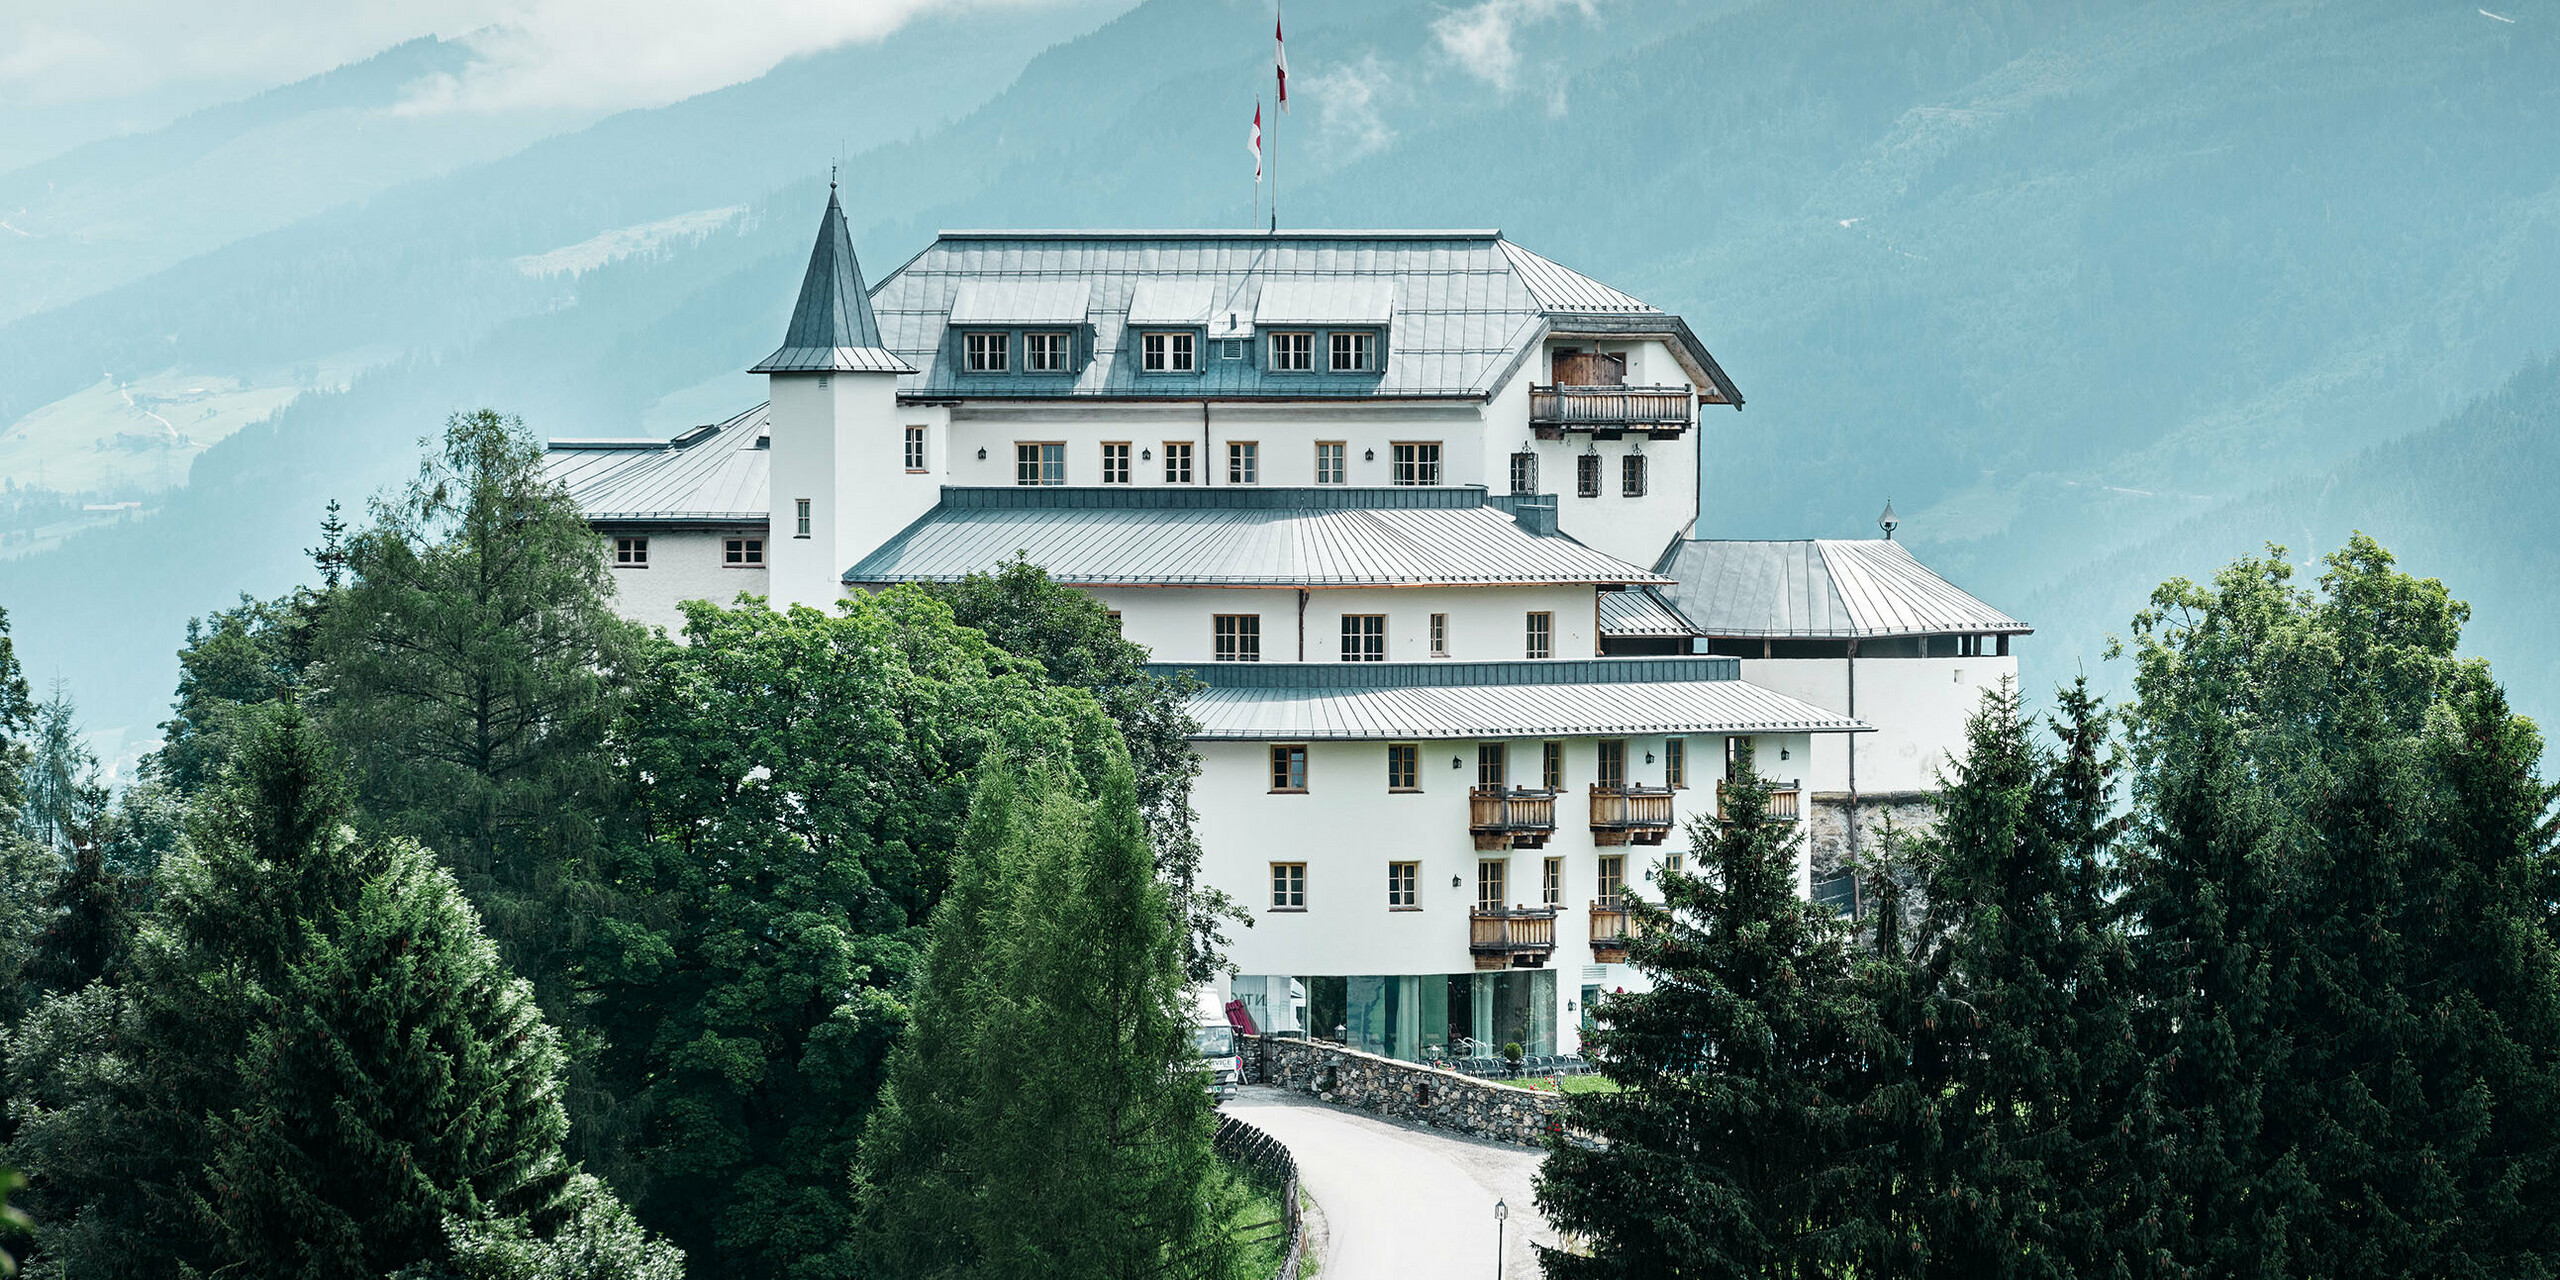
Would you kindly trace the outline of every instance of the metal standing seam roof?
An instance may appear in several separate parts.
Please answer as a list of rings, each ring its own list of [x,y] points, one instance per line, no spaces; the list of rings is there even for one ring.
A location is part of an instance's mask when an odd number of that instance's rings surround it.
[[[1479,739],[1666,734],[1862,732],[1871,725],[1738,679],[1711,659],[1565,661],[1551,664],[1457,664],[1462,668],[1554,667],[1559,680],[1502,678],[1503,671],[1451,671],[1448,664],[1270,664],[1250,683],[1230,681],[1224,668],[1200,668],[1195,674],[1217,682],[1192,694],[1187,709],[1200,727],[1194,740],[1281,741],[1412,739]],[[1332,669],[1347,665],[1363,668],[1363,680],[1340,680]],[[1448,677],[1490,676],[1473,683],[1452,682]]]
[[[761,404],[720,424],[693,428],[668,441],[629,439],[551,440],[544,461],[546,476],[564,485],[591,522],[761,524],[769,522],[768,481],[770,452],[760,443],[768,433],[767,406]]]
[[[918,372],[900,379],[900,394],[914,397],[1299,398],[1487,397],[1504,385],[1549,330],[1662,334],[1695,366],[1701,393],[1738,405],[1741,396],[1681,319],[1511,244],[1494,231],[1228,232],[947,231],[875,289],[871,300],[887,347]],[[1086,321],[1092,326],[1091,359],[1072,376],[970,374],[960,370],[947,333],[962,290],[991,282],[1089,281]],[[1383,325],[1382,368],[1362,374],[1266,371],[1261,360],[1202,350],[1194,373],[1141,373],[1127,331],[1133,325],[1202,325],[1219,337],[1262,322]]]
[[[1739,638],[1847,638],[1959,633],[2026,634],[2033,628],[1975,598],[1919,563],[1902,543],[1886,539],[1769,541],[1685,540],[1670,546],[1655,567],[1678,580],[1661,594],[1705,636]]]
[[[946,487],[938,506],[846,571],[844,581],[866,585],[910,581],[956,581],[1020,554],[1061,582],[1087,586],[1266,586],[1327,587],[1659,583],[1667,580],[1565,537],[1531,535],[1474,489],[1311,489]]]
[[[757,373],[885,372],[907,374],[913,370],[885,348],[833,183],[783,345],[749,371]]]
[[[1600,628],[1603,635],[1613,637],[1658,637],[1687,638],[1701,633],[1657,594],[1657,588],[1648,587],[1601,593],[1598,598]]]

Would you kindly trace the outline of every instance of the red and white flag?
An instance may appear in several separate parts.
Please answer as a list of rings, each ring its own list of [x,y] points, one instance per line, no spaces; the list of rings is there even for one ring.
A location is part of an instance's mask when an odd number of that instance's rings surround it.
[[[1249,142],[1249,148],[1255,159],[1255,179],[1258,185],[1263,180],[1263,149],[1261,107],[1257,99]]]
[[[1278,91],[1278,105],[1284,113],[1288,111],[1287,79],[1288,71],[1280,19],[1275,12],[1275,56]]]

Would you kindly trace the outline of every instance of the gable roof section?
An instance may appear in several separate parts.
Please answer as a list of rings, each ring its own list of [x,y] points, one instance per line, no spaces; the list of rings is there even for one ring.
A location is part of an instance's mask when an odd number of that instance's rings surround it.
[[[885,349],[833,183],[783,345],[749,371],[755,373],[912,372],[911,368]]]
[[[769,519],[768,484],[770,452],[762,444],[767,432],[767,406],[759,405],[720,424],[692,428],[668,441],[624,439],[550,441],[544,462],[546,476],[566,486],[592,524],[708,525],[766,524]]]
[[[1662,595],[1704,635],[1727,638],[1845,638],[1960,633],[2026,634],[2030,627],[1974,597],[1920,564],[1903,544],[1888,539],[1767,541],[1686,540],[1672,544],[1656,567],[1678,581]]]
[[[948,231],[881,283],[871,299],[885,345],[916,372],[901,379],[900,393],[916,398],[1484,398],[1500,388],[1548,331],[1595,335],[1660,335],[1671,341],[1708,399],[1739,405],[1740,394],[1680,318],[1505,241],[1496,230],[1319,232],[1097,231]],[[955,303],[969,316],[978,306],[962,292],[1001,282],[1010,287],[1054,281],[1089,282],[1087,320],[1093,327],[1091,357],[1073,378],[971,375],[956,368],[947,332]],[[1250,333],[1257,322],[1383,325],[1382,368],[1362,374],[1267,373],[1259,360],[1203,351],[1192,374],[1141,373],[1126,333],[1130,325],[1198,325],[1213,338]]]
[[[1696,636],[1699,632],[1658,594],[1660,588],[1647,587],[1602,593],[1598,598],[1600,630],[1605,637],[1683,638]]]
[[[1061,582],[1085,586],[1333,586],[1516,585],[1655,583],[1667,580],[1566,538],[1531,535],[1474,489],[945,487],[939,505],[847,571],[845,582],[867,585],[909,581],[955,581],[1020,554]]]

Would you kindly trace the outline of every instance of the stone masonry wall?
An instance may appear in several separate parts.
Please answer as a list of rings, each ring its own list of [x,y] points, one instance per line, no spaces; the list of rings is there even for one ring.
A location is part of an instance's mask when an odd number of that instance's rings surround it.
[[[1248,1080],[1311,1094],[1323,1101],[1482,1138],[1527,1146],[1542,1145],[1553,1121],[1564,1110],[1561,1096],[1362,1052],[1335,1043],[1265,1035],[1247,1038],[1244,1066]]]

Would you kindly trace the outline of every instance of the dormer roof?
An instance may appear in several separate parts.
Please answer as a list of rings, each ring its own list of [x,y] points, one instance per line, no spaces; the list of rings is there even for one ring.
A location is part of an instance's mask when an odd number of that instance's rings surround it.
[[[841,372],[911,373],[915,370],[886,349],[833,184],[783,345],[749,371],[753,373],[822,373]]]

